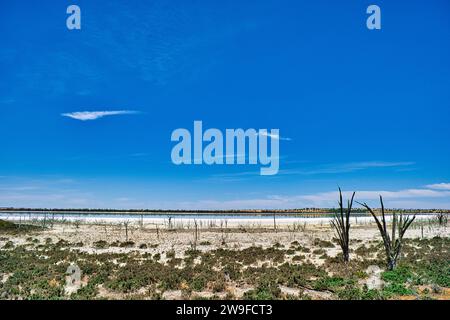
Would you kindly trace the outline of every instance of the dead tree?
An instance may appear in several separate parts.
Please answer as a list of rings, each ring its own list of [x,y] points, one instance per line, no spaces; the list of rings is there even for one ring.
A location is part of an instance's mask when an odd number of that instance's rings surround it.
[[[277,228],[276,223],[276,215],[275,210],[273,214],[273,220],[274,230],[276,233]]]
[[[194,235],[193,250],[196,250],[199,237],[199,233],[197,221],[194,218]]]
[[[415,219],[416,215],[414,214],[412,218],[408,215],[404,219],[402,211],[400,212],[400,216],[398,220],[395,212],[393,212],[392,221],[392,225],[391,236],[389,235],[389,231],[386,224],[385,211],[383,200],[380,194],[381,212],[381,222],[373,210],[365,203],[358,203],[368,210],[375,220],[383,240],[384,245],[385,249],[387,262],[387,266],[388,270],[392,270],[396,267],[401,251],[403,241],[403,237],[406,231]]]
[[[127,241],[128,243],[128,227],[130,223],[128,220],[126,221],[123,222],[123,223],[125,230],[126,243]]]
[[[448,217],[446,213],[442,212],[440,212],[436,214],[436,221],[438,222],[439,226],[446,226],[448,221]]]
[[[349,262],[349,240],[350,220],[350,216],[352,208],[354,196],[356,195],[354,191],[352,195],[351,200],[348,200],[347,206],[348,207],[344,209],[341,189],[339,187],[339,205],[340,209],[339,212],[335,212],[332,221],[331,219],[331,224],[335,230],[338,236],[338,241],[343,253],[343,258],[344,262]]]

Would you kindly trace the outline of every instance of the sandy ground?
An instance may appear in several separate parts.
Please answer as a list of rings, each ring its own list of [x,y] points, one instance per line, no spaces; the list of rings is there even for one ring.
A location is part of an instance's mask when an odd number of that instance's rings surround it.
[[[263,227],[247,225],[224,228],[198,228],[197,242],[195,242],[195,229],[178,229],[170,230],[166,227],[149,224],[140,225],[131,223],[127,228],[128,232],[123,224],[81,224],[77,226],[70,224],[56,224],[47,230],[33,234],[33,238],[38,238],[42,244],[46,238],[51,238],[53,242],[63,240],[73,243],[83,243],[76,249],[91,253],[104,252],[124,253],[137,250],[141,252],[158,253],[162,254],[170,250],[175,250],[176,256],[183,257],[185,251],[192,248],[195,243],[197,250],[206,251],[218,248],[241,249],[253,246],[270,247],[277,243],[287,247],[294,241],[298,241],[304,247],[315,248],[314,239],[331,240],[335,235],[334,231],[328,223],[308,224],[303,225],[287,224],[277,226],[277,230],[267,225]],[[375,224],[365,222],[357,225],[352,225],[351,231],[352,247],[357,248],[361,242],[366,243],[372,240],[380,240],[379,232]],[[439,228],[425,224],[421,225],[413,225],[407,232],[404,238],[431,238],[435,236],[449,237],[449,227]],[[110,247],[103,249],[96,249],[94,243],[98,241],[106,241],[107,243],[131,241],[135,243],[134,247]],[[9,235],[7,240],[19,244],[24,244],[28,235]],[[339,246],[332,248],[326,248],[328,256],[334,256],[340,251]],[[5,243],[7,238],[0,240],[0,247]],[[138,248],[142,244],[146,244],[147,248],[143,249]]]

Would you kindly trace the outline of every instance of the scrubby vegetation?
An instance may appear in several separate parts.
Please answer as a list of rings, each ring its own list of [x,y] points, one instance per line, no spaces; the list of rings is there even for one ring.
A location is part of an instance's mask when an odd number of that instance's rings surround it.
[[[18,224],[3,220],[0,220],[0,234],[3,233],[24,233],[32,231],[42,230],[43,228],[39,226],[37,226],[26,224]]]
[[[62,240],[40,226],[17,224],[0,220],[0,299],[171,299],[176,298],[197,299],[201,298],[218,299],[421,299],[450,298],[450,238],[440,236],[429,238],[423,238],[409,239],[403,238],[402,224],[406,222],[402,218],[394,224],[391,239],[393,249],[400,238],[402,250],[397,252],[396,268],[386,268],[386,239],[364,241],[360,239],[346,238],[350,260],[343,264],[345,252],[342,248],[340,239],[325,240],[314,235],[302,243],[291,238],[288,242],[276,239],[263,247],[254,243],[248,247],[233,247],[223,244],[218,246],[211,238],[200,241],[194,233],[195,244],[181,250],[174,245],[169,246],[144,239],[129,238],[128,231],[132,229],[120,230],[119,236],[111,238],[95,238],[85,242],[84,238]],[[74,293],[66,293],[66,270],[70,264],[77,264],[83,272],[80,288]],[[370,283],[372,267],[380,269],[378,276],[379,285],[375,286]],[[384,214],[378,226],[385,230]],[[445,233],[446,228],[433,220]],[[277,237],[283,230],[277,229]],[[424,227],[421,224],[411,228]],[[400,234],[392,237],[396,231]]]
[[[33,237],[28,237],[26,243],[18,245],[9,241],[0,251],[0,298],[5,299],[88,299],[114,298],[153,299],[170,298],[171,292],[181,292],[181,297],[194,299],[200,297],[218,298],[269,299],[308,299],[312,298],[327,299],[389,299],[403,297],[428,299],[447,293],[450,287],[450,242],[449,238],[415,239],[404,239],[403,256],[395,270],[381,272],[381,279],[385,284],[380,289],[369,289],[366,283],[368,276],[366,269],[373,264],[384,269],[384,247],[381,241],[362,244],[352,252],[354,258],[346,264],[342,264],[342,256],[328,256],[327,249],[331,250],[334,246],[331,242],[315,239],[316,246],[310,250],[301,246],[298,242],[292,242],[288,248],[278,245],[266,248],[254,246],[243,249],[216,248],[205,252],[194,249],[186,250],[181,256],[173,250],[151,253],[127,241],[116,244],[118,248],[129,248],[126,253],[114,253],[102,250],[112,245],[98,240],[93,246],[103,249],[94,254],[80,250],[76,243],[57,241],[36,242]],[[83,284],[77,292],[69,295],[64,292],[66,269],[72,263],[76,263],[83,272]],[[318,254],[322,255],[323,265],[314,264],[312,260]]]

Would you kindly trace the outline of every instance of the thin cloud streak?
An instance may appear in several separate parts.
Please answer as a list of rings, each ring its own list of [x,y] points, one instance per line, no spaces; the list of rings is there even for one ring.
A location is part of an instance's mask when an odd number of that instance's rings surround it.
[[[440,190],[450,190],[450,183],[439,183],[437,184],[430,184],[425,186],[426,188]]]
[[[282,137],[278,135],[274,134],[272,134],[265,132],[260,132],[256,134],[258,135],[268,137],[276,140],[289,141],[293,140],[292,139],[287,137]]]
[[[97,192],[75,188],[69,189],[55,186],[50,188],[40,188],[35,190],[17,187],[4,190],[0,195],[0,202],[6,206],[25,207],[43,207],[66,208],[74,207],[107,208],[120,208],[183,209],[220,209],[224,210],[237,209],[286,209],[312,207],[321,208],[337,207],[338,191],[321,192],[310,194],[284,195],[270,195],[252,198],[239,198],[223,200],[211,198],[192,200],[180,200],[176,198],[169,202],[139,198],[131,198],[125,193],[114,199],[106,198]],[[356,200],[363,202],[367,202],[371,205],[378,206],[380,194],[384,198],[386,207],[393,208],[450,208],[450,191],[415,188],[390,191],[386,190],[356,190]],[[343,194],[346,198],[351,196],[351,191],[344,191]]]
[[[83,111],[79,112],[63,113],[61,114],[62,116],[71,118],[76,120],[85,121],[94,120],[108,116],[119,115],[135,114],[139,113],[138,111],[128,110],[120,110],[116,111]]]
[[[414,162],[393,162],[371,161],[366,162],[361,162],[342,164],[331,164],[310,168],[300,169],[302,168],[292,169],[281,169],[275,177],[279,175],[308,175],[331,174],[336,174],[347,173],[373,168],[402,168],[409,167],[415,164]],[[256,171],[247,171],[232,173],[216,174],[211,177],[213,178],[226,178],[240,176],[245,176],[250,177],[259,176],[259,171],[255,170]],[[282,157],[278,158],[281,159]]]
[[[278,209],[301,208],[309,207],[324,208],[336,207],[339,194],[337,191],[331,191],[307,195],[303,194],[290,196],[271,195],[266,197],[251,199],[238,199],[222,201],[216,200],[202,200],[182,203],[185,207],[201,209],[222,209],[226,210],[233,209]],[[360,191],[356,191],[356,199],[369,203],[375,206],[379,205],[379,195],[384,197],[386,207],[393,208],[442,208],[450,208],[450,201],[445,202],[435,202],[437,199],[444,200],[450,196],[450,191],[439,191],[424,189],[403,189],[405,190],[389,191],[383,190],[375,191],[366,190]],[[352,192],[343,192],[344,197],[350,197]]]
[[[407,167],[411,166],[415,164],[414,162],[394,162],[372,161],[365,162],[360,162],[341,164],[333,164],[315,168],[305,169],[292,169],[280,170],[279,174],[294,175],[308,175],[325,174],[329,174],[348,173],[367,169],[374,168],[386,168],[403,167]]]

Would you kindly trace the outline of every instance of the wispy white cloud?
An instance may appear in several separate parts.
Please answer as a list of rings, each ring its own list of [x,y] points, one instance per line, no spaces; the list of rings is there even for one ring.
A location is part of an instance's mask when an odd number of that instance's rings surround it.
[[[257,135],[268,137],[272,139],[286,141],[290,141],[293,139],[286,137],[282,137],[279,135],[273,134],[266,132],[258,132]]]
[[[291,208],[318,207],[336,207],[339,194],[337,191],[331,191],[312,194],[303,194],[287,196],[277,195],[271,195],[263,197],[250,199],[237,199],[221,201],[217,200],[203,200],[182,203],[186,208],[207,209],[268,209]],[[394,191],[378,190],[368,190],[356,191],[356,199],[362,202],[366,202],[375,207],[379,207],[379,196],[382,195],[385,202],[386,207],[393,208],[450,208],[450,201],[446,199],[450,197],[450,191],[440,191],[425,189],[403,189]],[[343,192],[344,197],[351,197],[351,191]]]
[[[450,192],[425,189],[402,189],[404,190],[390,191],[383,190],[369,191],[357,191],[357,198],[361,200],[378,200],[380,195],[385,199],[399,199],[422,198],[439,198],[446,197],[450,196]],[[332,192],[316,193],[318,194],[300,196],[299,199],[301,199],[319,203],[321,202],[336,201],[339,195],[338,191],[330,191]],[[346,196],[351,196],[351,191],[342,193]]]
[[[264,195],[252,197],[239,197],[232,199],[221,200],[216,198],[201,198],[197,200],[183,200],[175,198],[169,201],[150,199],[144,199],[140,197],[128,197],[126,191],[122,196],[112,199],[96,192],[73,189],[53,188],[34,190],[19,190],[19,188],[11,188],[7,191],[3,190],[0,194],[0,202],[5,206],[28,207],[52,207],[56,208],[71,207],[112,208],[148,208],[171,209],[220,209],[224,210],[237,209],[282,209],[312,207],[336,207],[339,195],[337,191],[322,192],[310,194],[284,195]],[[381,190],[356,190],[356,200],[367,203],[374,207],[379,207],[379,195],[382,195],[385,202],[385,206],[389,208],[450,208],[450,191],[423,189],[402,189],[393,191]],[[348,199],[351,195],[351,191],[344,191],[343,196]]]
[[[312,168],[300,169],[290,169],[280,170],[279,174],[293,174],[304,175],[327,174],[331,174],[348,173],[367,169],[376,168],[392,168],[396,167],[400,168],[405,167],[409,167],[415,164],[414,162],[397,162],[375,161],[368,161],[364,162],[358,162],[339,164],[330,164],[316,167]]]
[[[347,173],[374,168],[395,168],[399,169],[404,168],[408,168],[412,169],[413,162],[396,162],[374,161],[369,161],[365,162],[361,162],[338,164],[328,164],[320,166],[316,166],[307,168],[301,168],[283,169],[275,176],[270,177],[274,178],[281,175],[307,175],[330,174],[336,174]],[[214,174],[211,178],[224,178],[240,176],[245,176],[249,178],[256,177],[260,177],[260,173],[258,169],[253,171],[248,171],[219,174]],[[278,158],[282,160],[282,157]]]
[[[450,190],[450,183],[438,183],[436,184],[430,184],[425,186],[426,188],[440,190]]]
[[[172,192],[167,197],[158,195],[153,198],[148,198],[147,193],[136,192],[132,187],[124,191],[121,184],[116,193],[112,196],[96,186],[90,186],[94,180],[74,180],[69,177],[54,176],[46,177],[15,177],[0,181],[0,206],[31,207],[46,207],[61,208],[65,207],[120,208],[201,209],[282,209],[312,207],[336,207],[339,194],[334,188],[315,192],[302,191],[295,193],[279,193],[275,191],[246,189],[237,191],[231,186],[229,194],[214,191],[194,193],[186,197]],[[379,195],[383,196],[387,208],[443,208],[450,209],[450,189],[443,189],[440,182],[438,186],[442,189],[432,189],[427,186],[435,186],[429,183],[424,187],[417,187],[393,189],[389,190],[376,188],[366,189],[356,189],[356,201],[365,202],[374,207],[379,207]],[[349,198],[353,189],[347,187],[343,194],[345,198]],[[238,175],[237,179],[243,178]],[[100,185],[99,181],[94,181]]]
[[[78,190],[74,179],[61,178],[54,179],[14,178],[5,183],[0,183],[0,202],[2,207],[40,207],[44,208],[55,207],[85,207],[94,203],[95,199],[90,193]]]
[[[63,116],[82,121],[94,120],[107,116],[120,115],[133,114],[137,114],[138,112],[139,111],[127,110],[118,110],[116,111],[84,111],[78,112],[64,113],[60,114]]]

